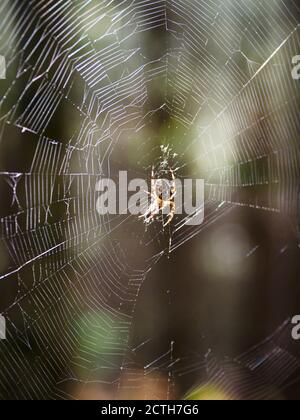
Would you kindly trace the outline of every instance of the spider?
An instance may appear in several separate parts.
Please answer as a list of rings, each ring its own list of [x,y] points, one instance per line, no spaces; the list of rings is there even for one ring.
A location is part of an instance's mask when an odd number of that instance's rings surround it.
[[[170,195],[167,200],[164,197],[164,180],[155,179],[154,168],[152,166],[151,177],[151,194],[147,190],[146,193],[151,196],[151,202],[149,207],[146,211],[140,218],[144,218],[145,224],[150,224],[161,213],[168,207],[171,209],[167,216],[167,220],[162,227],[167,227],[172,221],[174,217],[176,210],[175,197],[177,192],[174,172],[170,167],[169,170],[172,180],[168,182],[168,186]]]

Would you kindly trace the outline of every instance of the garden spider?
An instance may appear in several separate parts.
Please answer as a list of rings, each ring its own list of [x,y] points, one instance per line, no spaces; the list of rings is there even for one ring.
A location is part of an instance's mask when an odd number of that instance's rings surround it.
[[[151,196],[151,202],[149,207],[146,211],[140,218],[144,218],[144,222],[148,225],[164,211],[168,207],[171,209],[167,216],[167,220],[162,227],[166,228],[172,221],[174,217],[176,210],[175,197],[177,192],[176,187],[176,180],[174,172],[171,168],[169,170],[172,180],[168,181],[155,178],[154,167],[152,167],[151,176],[151,193],[147,192],[146,193]],[[168,182],[168,187],[170,195],[167,199],[163,197],[165,192],[164,183],[166,182]]]

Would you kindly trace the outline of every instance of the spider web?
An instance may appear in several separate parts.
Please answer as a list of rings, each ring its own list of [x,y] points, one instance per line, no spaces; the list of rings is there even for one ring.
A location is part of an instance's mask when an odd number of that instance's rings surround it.
[[[77,398],[91,384],[99,385],[107,397],[124,395],[130,377],[134,387],[142,393],[142,381],[151,371],[166,370],[169,381],[165,398],[170,398],[179,376],[193,372],[222,386],[231,396],[266,397],[263,381],[283,387],[299,373],[299,350],[294,342],[288,345],[288,333],[280,340],[276,335],[245,355],[230,361],[218,361],[211,354],[195,358],[188,352],[175,360],[172,343],[165,353],[156,355],[137,373],[135,355],[151,342],[151,338],[133,351],[130,340],[136,307],[144,281],[155,266],[169,253],[173,254],[214,223],[239,207],[279,214],[287,219],[299,240],[299,83],[291,77],[291,59],[298,53],[300,43],[299,8],[295,1],[225,0],[106,0],[100,1],[66,0],[2,0],[0,7],[0,53],[6,58],[6,80],[1,80],[0,113],[1,250],[0,273],[1,312],[7,323],[7,341],[0,341],[0,397],[5,398]],[[177,218],[167,233],[156,223],[146,233],[140,219],[130,216],[99,216],[96,211],[96,184],[103,177],[116,177],[119,170],[127,169],[131,175],[149,179],[154,156],[158,156],[161,144],[171,145],[177,156],[173,163],[180,177],[205,178],[205,220],[201,226],[188,226],[186,218]],[[235,381],[236,368],[248,372],[242,385]],[[271,371],[276,364],[279,376],[273,378]]]

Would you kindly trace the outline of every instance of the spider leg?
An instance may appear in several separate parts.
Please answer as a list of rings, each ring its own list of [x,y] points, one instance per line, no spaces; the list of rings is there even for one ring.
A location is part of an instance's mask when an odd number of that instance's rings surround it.
[[[152,166],[151,175],[151,193],[153,194],[155,190],[155,184],[156,180],[155,179],[154,166]]]
[[[174,217],[176,209],[175,203],[170,201],[167,205],[171,205],[170,206],[171,209],[169,215],[168,213],[168,218],[166,224],[165,222],[164,227],[167,227],[172,221]]]
[[[170,201],[172,201],[175,197],[177,193],[175,190],[170,197]]]
[[[169,168],[172,178],[173,181],[177,180],[176,179],[174,172],[172,169],[173,168]]]
[[[164,228],[168,226],[172,221],[174,217],[174,213],[172,212],[171,212],[168,217],[168,218],[167,222],[163,225]]]
[[[176,180],[174,172],[172,169],[173,168],[169,168],[172,178],[172,181],[170,183],[171,186],[170,191],[171,193],[170,200],[173,200],[175,197],[177,193],[176,186]]]

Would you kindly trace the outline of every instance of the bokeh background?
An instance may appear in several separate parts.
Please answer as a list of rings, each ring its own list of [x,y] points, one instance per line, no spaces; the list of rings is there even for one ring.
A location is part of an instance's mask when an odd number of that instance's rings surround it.
[[[300,344],[291,338],[291,317],[300,313],[299,256],[299,182],[300,168],[299,129],[300,81],[292,78],[293,57],[300,54],[299,5],[293,0],[138,0],[112,1],[2,0],[0,7],[0,54],[6,58],[6,80],[0,80],[0,312],[7,322],[7,339],[0,342],[0,398],[10,399],[299,399]],[[186,226],[182,217],[177,216],[166,231],[158,221],[145,229],[144,222],[133,215],[101,216],[96,213],[97,181],[109,176],[117,180],[119,170],[127,170],[129,178],[150,179],[152,166],[161,162],[161,146],[168,147],[175,153],[170,162],[178,178],[205,179],[205,218],[202,226]]]

